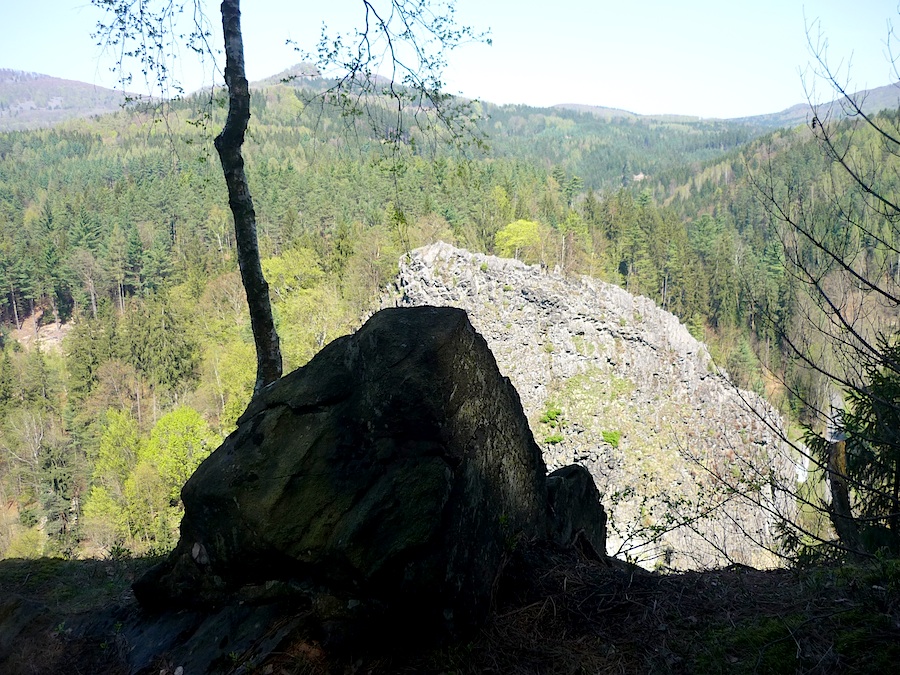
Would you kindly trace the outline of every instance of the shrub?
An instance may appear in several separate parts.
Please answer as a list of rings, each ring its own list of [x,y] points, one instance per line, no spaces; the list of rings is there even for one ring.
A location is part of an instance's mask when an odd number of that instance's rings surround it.
[[[552,405],[543,413],[540,419],[540,423],[548,424],[551,428],[555,428],[561,424],[562,420],[560,419],[562,412],[560,408]]]
[[[621,431],[603,431],[602,436],[603,440],[614,448],[618,448],[620,443],[621,435]]]

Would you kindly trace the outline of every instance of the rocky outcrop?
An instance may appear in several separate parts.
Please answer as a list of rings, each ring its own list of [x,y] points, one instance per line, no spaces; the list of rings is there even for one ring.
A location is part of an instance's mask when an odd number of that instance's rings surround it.
[[[693,568],[735,562],[764,567],[778,562],[766,549],[773,544],[777,513],[792,516],[795,504],[785,488],[795,486],[795,464],[781,441],[783,421],[759,395],[737,389],[714,365],[707,350],[677,319],[645,297],[635,297],[618,287],[590,278],[573,279],[513,260],[475,254],[440,243],[411,252],[401,260],[399,278],[383,306],[447,305],[466,309],[476,329],[484,335],[502,371],[514,383],[550,469],[578,462],[590,471],[610,512],[609,553],[621,552],[649,567],[660,563],[679,568]]]
[[[199,468],[181,492],[185,508],[179,544],[166,562],[134,586],[140,602],[151,608],[215,603],[237,592],[261,594],[286,587],[307,598],[322,621],[364,625],[371,631],[455,632],[478,624],[489,610],[493,588],[506,557],[521,538],[568,544],[584,539],[599,556],[604,556],[605,516],[589,476],[564,473],[547,480],[545,465],[514,388],[499,372],[490,350],[460,309],[423,307],[385,310],[372,317],[356,334],[335,340],[304,366],[266,389],[240,418],[237,429]]]

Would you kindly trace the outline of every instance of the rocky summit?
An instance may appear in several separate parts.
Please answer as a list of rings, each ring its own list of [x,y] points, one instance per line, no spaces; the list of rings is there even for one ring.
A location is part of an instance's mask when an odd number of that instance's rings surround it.
[[[496,581],[511,551],[523,540],[579,549],[601,559],[604,555],[605,515],[588,472],[577,466],[548,474],[511,381],[501,375],[487,345],[460,309],[421,307],[379,311],[357,333],[335,340],[304,366],[264,390],[240,418],[237,429],[199,468],[181,491],[185,509],[179,544],[165,562],[134,585],[138,600],[149,609],[207,606],[286,592],[304,600],[332,635],[399,633],[451,636],[479,624],[488,614]]]
[[[738,563],[761,567],[778,563],[775,529],[781,517],[793,515],[797,467],[783,441],[783,420],[759,395],[735,387],[726,373],[715,366],[706,348],[674,317],[647,298],[634,296],[619,287],[590,278],[573,278],[519,261],[472,253],[438,242],[405,255],[393,290],[383,301],[384,306],[444,305],[465,309],[477,330],[484,335],[501,369],[516,388],[550,469],[577,463],[590,470],[610,516],[608,551],[651,566],[686,569]]]

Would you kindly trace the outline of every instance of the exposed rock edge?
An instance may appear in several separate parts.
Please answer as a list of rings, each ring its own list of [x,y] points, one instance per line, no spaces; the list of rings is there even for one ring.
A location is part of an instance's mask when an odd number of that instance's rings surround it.
[[[266,389],[240,418],[237,430],[203,463],[181,492],[185,508],[179,544],[165,562],[134,584],[135,594],[150,609],[219,604],[236,594],[295,593],[304,596],[323,621],[358,622],[383,628],[402,624],[431,632],[438,625],[453,633],[479,624],[489,612],[494,585],[509,553],[522,538],[568,546],[575,543],[599,557],[605,556],[605,514],[590,476],[578,466],[546,477],[546,467],[512,383],[501,375],[484,339],[475,331],[463,310],[422,307],[383,310],[372,317],[356,334],[336,339],[304,366]]]
[[[465,310],[476,330],[484,336],[502,371],[514,383],[550,470],[577,463],[588,469],[610,514],[607,548],[608,554],[630,558],[649,568],[702,569],[736,562],[757,567],[779,566],[782,562],[775,554],[779,522],[795,520],[797,480],[805,475],[785,441],[785,424],[775,409],[757,394],[740,389],[712,361],[705,345],[694,338],[678,318],[650,300],[594,278],[570,276],[516,260],[478,254],[439,241],[402,256],[394,288],[383,297],[382,306],[454,306]],[[558,418],[545,423],[551,409],[558,410]]]

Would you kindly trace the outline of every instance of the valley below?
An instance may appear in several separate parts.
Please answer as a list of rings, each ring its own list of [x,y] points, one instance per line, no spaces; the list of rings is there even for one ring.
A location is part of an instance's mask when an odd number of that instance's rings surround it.
[[[895,188],[900,152],[894,85],[767,115],[726,120],[651,114],[572,104],[541,108],[448,98],[466,130],[461,144],[430,137],[433,111],[392,110],[380,96],[368,121],[321,93],[332,84],[307,64],[253,84],[244,160],[255,207],[255,238],[285,376],[262,388],[235,227],[209,131],[225,123],[225,109],[201,94],[125,107],[121,93],[32,73],[0,69],[0,673],[100,672],[129,675],[383,673],[888,673],[900,659],[900,456],[897,452],[900,266]],[[443,317],[416,325],[410,315]]]

